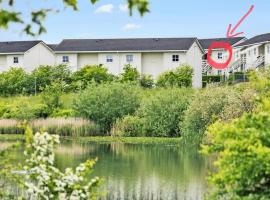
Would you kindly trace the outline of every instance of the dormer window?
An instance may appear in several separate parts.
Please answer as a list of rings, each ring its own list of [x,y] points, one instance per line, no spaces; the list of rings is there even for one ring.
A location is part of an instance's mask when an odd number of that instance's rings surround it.
[[[14,64],[18,64],[19,62],[19,58],[17,57],[13,57],[13,62]]]

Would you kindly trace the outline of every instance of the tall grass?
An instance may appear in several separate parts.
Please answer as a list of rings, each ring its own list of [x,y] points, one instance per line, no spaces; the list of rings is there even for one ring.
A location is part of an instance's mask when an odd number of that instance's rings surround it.
[[[39,119],[33,120],[29,122],[30,127],[32,128],[34,132],[39,131],[46,131],[52,134],[57,134],[61,136],[96,136],[101,134],[98,126],[92,122],[91,121],[80,118],[49,118],[45,119]],[[21,122],[22,121],[17,120],[5,119],[1,119],[0,122],[0,134],[23,134],[24,132],[23,128],[20,126]]]

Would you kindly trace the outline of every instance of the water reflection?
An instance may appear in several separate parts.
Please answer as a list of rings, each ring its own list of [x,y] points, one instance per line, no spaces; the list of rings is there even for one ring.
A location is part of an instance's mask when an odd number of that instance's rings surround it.
[[[64,142],[57,150],[57,165],[62,169],[69,167],[74,167],[88,159],[98,157],[99,160],[95,168],[94,174],[105,179],[102,185],[102,191],[107,191],[106,195],[101,199],[116,200],[124,200],[128,199],[141,200],[163,200],[198,200],[202,199],[206,189],[206,176],[208,163],[206,159],[197,153],[183,153],[180,149],[176,147],[157,145],[130,145],[117,143],[109,144],[98,144],[88,143],[80,144],[76,142]]]

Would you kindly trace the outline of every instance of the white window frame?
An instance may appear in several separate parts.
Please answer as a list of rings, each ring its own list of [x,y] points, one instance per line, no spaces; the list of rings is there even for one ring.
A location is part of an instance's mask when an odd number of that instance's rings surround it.
[[[113,56],[111,55],[107,55],[106,58],[106,62],[108,63],[112,63],[113,61]]]
[[[179,62],[179,58],[180,58],[179,54],[175,54],[173,55],[172,56],[172,62]]]
[[[62,57],[62,62],[65,63],[69,63],[69,56],[65,55],[63,56]]]
[[[13,57],[13,62],[14,64],[18,64],[19,62],[19,57],[15,56],[17,57]]]
[[[223,59],[223,53],[222,52],[218,52],[217,57],[219,60]]]
[[[268,54],[270,54],[270,44],[269,46],[268,44],[267,49]]]
[[[130,63],[134,61],[134,56],[131,54],[127,55],[126,56],[126,62]]]

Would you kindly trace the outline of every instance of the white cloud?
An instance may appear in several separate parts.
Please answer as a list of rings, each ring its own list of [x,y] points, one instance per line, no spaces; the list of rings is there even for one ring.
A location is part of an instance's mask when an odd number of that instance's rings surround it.
[[[136,24],[130,23],[128,24],[126,24],[123,28],[123,30],[127,31],[140,29],[142,26],[140,24]]]
[[[119,10],[123,12],[128,12],[128,4],[120,4],[119,6]]]
[[[95,13],[111,13],[112,12],[114,7],[113,4],[105,4],[107,5],[100,6],[100,7],[96,9]]]

